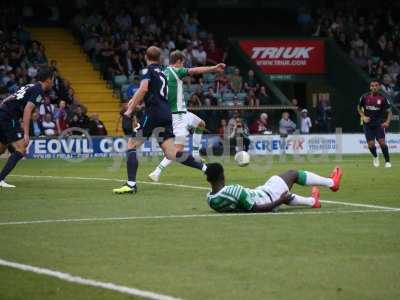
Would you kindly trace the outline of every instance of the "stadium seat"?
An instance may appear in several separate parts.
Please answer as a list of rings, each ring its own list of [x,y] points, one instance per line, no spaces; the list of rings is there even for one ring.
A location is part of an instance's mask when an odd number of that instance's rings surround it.
[[[213,83],[215,79],[216,75],[212,73],[207,73],[203,75],[203,79],[205,83]]]
[[[122,86],[123,85],[128,83],[128,79],[127,76],[123,75],[116,75],[118,76],[114,76],[113,81],[114,85],[118,88]]]

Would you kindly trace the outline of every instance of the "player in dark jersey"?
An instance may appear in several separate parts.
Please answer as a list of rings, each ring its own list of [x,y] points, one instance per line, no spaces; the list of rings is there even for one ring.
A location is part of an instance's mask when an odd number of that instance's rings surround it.
[[[7,175],[11,172],[18,162],[25,155],[26,149],[29,143],[29,129],[32,111],[39,106],[44,98],[44,93],[53,87],[53,69],[46,67],[40,69],[36,77],[39,83],[33,84],[29,84],[20,88],[16,93],[11,95],[4,99],[0,106],[0,154],[4,153],[7,148],[12,150],[10,155],[0,174],[0,187],[7,188],[14,188],[15,186],[8,184],[4,181]],[[23,126],[21,126],[21,118]]]
[[[179,151],[175,148],[172,121],[172,115],[167,98],[168,88],[166,76],[162,72],[160,64],[161,49],[151,45],[146,51],[147,68],[142,70],[140,86],[128,104],[128,108],[124,114],[124,118],[123,125],[126,127],[123,132],[128,132],[132,131],[132,136],[128,139],[127,160],[127,168],[128,180],[124,186],[113,190],[114,194],[137,193],[136,177],[138,164],[136,149],[142,145],[145,139],[155,135],[166,157],[171,160],[175,160],[187,166],[206,171],[206,164],[196,161],[191,154]],[[132,122],[132,114],[137,106],[141,104],[144,100],[145,106],[145,110],[144,115],[137,128],[131,130]]]
[[[392,115],[390,102],[384,94],[380,92],[380,83],[377,79],[370,82],[370,92],[363,95],[361,97],[357,108],[362,120],[365,134],[369,149],[373,157],[373,164],[375,167],[379,167],[379,160],[376,149],[375,140],[379,143],[381,149],[385,159],[385,167],[390,168],[391,166],[389,152],[385,139],[385,130],[389,127]]]

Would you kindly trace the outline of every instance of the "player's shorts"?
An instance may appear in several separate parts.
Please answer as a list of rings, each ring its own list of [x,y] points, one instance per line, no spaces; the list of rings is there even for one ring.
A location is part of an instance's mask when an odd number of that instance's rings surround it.
[[[258,190],[260,190],[265,193],[267,197],[266,197],[262,199],[258,199],[257,202],[259,204],[268,204],[275,201],[279,200],[282,194],[289,191],[289,189],[285,181],[279,176],[272,176],[265,184],[256,188]],[[264,203],[260,202],[264,201]]]
[[[200,123],[203,120],[196,115],[190,112],[185,112],[187,113],[174,113],[172,114],[173,126],[173,131],[176,138],[176,139],[175,143],[184,145],[186,140],[186,137],[190,134],[189,130],[192,128],[197,128]]]
[[[2,117],[0,113],[0,142],[4,145],[10,144],[23,138],[23,131],[20,124],[19,120],[18,120],[7,118]]]
[[[138,138],[138,137],[147,139],[152,136],[157,139],[158,143],[161,145],[164,141],[174,137],[172,122],[171,118],[162,118],[162,119],[149,115],[144,115],[139,123],[139,127],[133,130],[132,137]]]
[[[364,125],[364,131],[367,142],[368,141],[383,139],[385,139],[385,129],[380,126],[381,125],[373,126]]]

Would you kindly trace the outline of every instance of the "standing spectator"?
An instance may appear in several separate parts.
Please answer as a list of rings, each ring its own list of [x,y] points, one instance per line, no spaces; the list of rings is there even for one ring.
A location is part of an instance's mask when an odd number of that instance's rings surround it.
[[[250,89],[255,89],[257,85],[257,81],[255,77],[254,71],[253,70],[249,70],[247,76],[247,77],[244,84],[244,89],[247,91],[252,90]]]
[[[317,114],[316,123],[318,125],[320,132],[325,133],[330,133],[331,131],[331,107],[329,103],[329,100],[325,99],[319,99],[316,110],[317,110]]]
[[[43,122],[42,120],[42,125],[44,133],[46,137],[51,137],[56,135],[56,125],[52,119],[52,114],[50,113],[46,113]]]
[[[237,68],[235,68],[234,72],[235,73],[230,76],[230,81],[231,89],[232,89],[234,93],[238,93],[242,90],[243,80],[241,75],[240,74],[240,70]]]
[[[42,134],[43,136],[43,128],[41,122],[39,118],[39,114],[36,112],[35,111],[32,115],[32,117],[30,123],[30,136],[33,137],[40,137]]]
[[[221,119],[220,122],[220,127],[218,129],[218,133],[221,138],[224,139],[225,132],[227,132],[227,123],[226,119]]]
[[[283,112],[282,115],[282,117],[279,123],[279,132],[282,137],[285,137],[293,133],[296,129],[296,125],[290,118],[290,116],[288,112]]]
[[[300,132],[303,134],[309,134],[310,132],[310,128],[312,127],[312,123],[310,118],[308,115],[308,111],[307,109],[303,109],[301,112],[300,121]]]
[[[51,114],[51,116],[53,116],[55,111],[55,107],[51,102],[50,98],[47,96],[45,96],[44,101],[45,102],[41,104],[39,108],[39,114],[42,121],[47,113]]]
[[[59,104],[59,108],[57,109],[55,113],[55,117],[56,127],[59,134],[61,134],[64,130],[68,128],[67,115],[68,115],[66,107],[66,102],[63,100],[61,100]]]
[[[250,128],[250,133],[253,134],[266,134],[268,131],[268,127],[267,129],[268,123],[268,114],[266,113],[262,113],[258,119],[254,121]]]
[[[92,114],[90,120],[90,127],[89,131],[91,135],[98,136],[105,136],[107,135],[107,131],[105,126],[104,126],[103,122],[99,120],[99,118],[98,114]]]
[[[248,151],[250,143],[248,127],[246,125],[242,120],[240,117],[238,117],[234,119],[233,125],[229,129],[230,149],[230,153],[233,154],[242,150],[247,151]],[[241,141],[242,139],[242,143],[240,143]]]

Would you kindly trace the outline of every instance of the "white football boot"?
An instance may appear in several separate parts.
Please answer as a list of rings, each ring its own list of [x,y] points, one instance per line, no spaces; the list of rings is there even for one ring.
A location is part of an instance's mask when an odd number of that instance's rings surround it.
[[[3,179],[1,182],[0,180],[0,188],[15,188],[16,186],[6,183]]]

